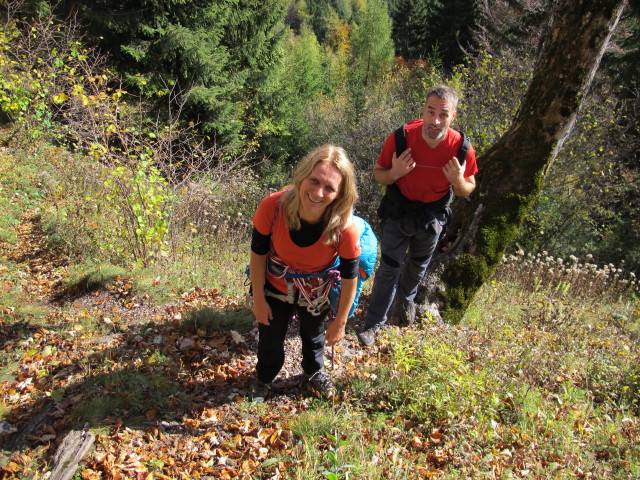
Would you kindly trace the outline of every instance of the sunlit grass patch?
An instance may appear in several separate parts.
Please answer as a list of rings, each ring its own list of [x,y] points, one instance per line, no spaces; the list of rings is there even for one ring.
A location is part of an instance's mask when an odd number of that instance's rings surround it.
[[[472,328],[481,342],[465,344],[470,354],[485,366],[531,384],[556,392],[564,382],[569,381],[591,392],[595,402],[625,402],[638,408],[638,401],[633,398],[632,392],[638,392],[639,337],[635,334],[639,322],[634,299],[602,302],[596,297],[566,297],[560,300],[550,290],[532,291],[524,290],[510,283],[493,282],[484,286],[466,315],[464,324]]]
[[[435,429],[445,423],[456,423],[457,418],[470,414],[476,410],[482,410],[482,415],[490,419],[496,415],[497,396],[500,394],[497,382],[486,375],[482,369],[477,369],[465,359],[465,352],[459,349],[446,338],[421,331],[406,331],[387,330],[388,356],[366,376],[354,381],[354,389],[357,395],[363,395],[371,403],[371,408],[409,416]]]
[[[33,324],[42,323],[47,313],[47,310],[40,300],[36,298],[29,292],[28,285],[28,281],[29,273],[24,265],[19,265],[4,259],[0,259],[0,283],[3,288],[0,288],[0,325],[6,324],[16,328],[18,334],[23,326],[26,327]]]
[[[20,222],[20,218],[26,209],[34,207],[39,204],[45,193],[44,185],[51,176],[47,171],[48,164],[40,158],[41,151],[17,151],[10,154],[3,152],[0,164],[0,242],[4,241],[11,245],[15,243],[17,239],[15,228]]]
[[[193,288],[219,289],[221,295],[228,297],[242,297],[248,289],[245,285],[247,277],[245,271],[249,261],[250,245],[249,234],[245,231],[231,232],[225,235],[204,238],[192,237],[187,234],[181,242],[185,244],[183,251],[165,262],[151,266],[141,271],[141,276],[148,279],[153,279],[154,287],[140,285],[144,290],[152,295],[168,297],[171,293],[178,294],[188,291]]]
[[[378,454],[375,439],[386,444],[386,423],[380,417],[370,416],[356,410],[342,409],[335,404],[333,408],[322,407],[302,414],[292,423],[291,428],[296,440],[295,456],[301,458],[292,469],[293,478],[384,478],[383,464],[388,467]]]

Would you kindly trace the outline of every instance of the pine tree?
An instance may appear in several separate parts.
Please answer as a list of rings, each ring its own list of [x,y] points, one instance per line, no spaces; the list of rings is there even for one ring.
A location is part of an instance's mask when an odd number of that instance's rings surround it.
[[[297,159],[313,146],[310,143],[310,126],[307,121],[305,112],[317,99],[320,94],[326,92],[329,84],[329,78],[326,56],[310,26],[302,25],[299,35],[290,34],[285,43],[285,56],[283,61],[275,70],[264,90],[258,96],[259,106],[257,110],[265,113],[258,120],[255,127],[259,137],[259,152],[272,159],[274,164],[283,164],[292,159]]]
[[[445,65],[449,66],[460,62],[463,58],[461,47],[466,47],[471,40],[471,32],[477,18],[476,0],[452,0],[447,2],[439,0],[395,0],[392,5],[391,12],[393,23],[393,38],[396,49],[396,55],[411,59],[428,59],[436,54]]]
[[[360,84],[367,86],[376,81],[390,68],[394,53],[391,37],[391,20],[387,12],[386,2],[382,0],[368,0],[366,7],[360,16],[358,24],[354,28],[352,36],[353,75]]]
[[[393,4],[391,12],[393,28],[392,35],[397,55],[410,59],[425,59],[430,55],[437,41],[430,32],[433,28],[433,22],[443,5],[437,0],[396,0]]]
[[[186,100],[185,113],[201,123],[201,130],[225,144],[237,144],[245,119],[245,114],[254,94],[266,80],[267,73],[282,55],[281,44],[284,32],[285,0],[220,0],[213,2],[202,0],[184,0],[177,2],[167,2],[163,0],[122,0],[116,3],[103,0],[82,4],[74,0],[68,0],[58,4],[57,11],[65,15],[77,15],[87,27],[87,31],[103,49],[109,52],[115,66],[129,84],[138,88],[143,93],[153,93],[171,87],[180,94],[178,101]]]

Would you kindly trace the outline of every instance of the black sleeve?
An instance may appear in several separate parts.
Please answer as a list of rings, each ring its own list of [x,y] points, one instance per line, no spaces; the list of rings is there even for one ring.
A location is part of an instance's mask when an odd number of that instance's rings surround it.
[[[263,235],[254,227],[253,229],[251,243],[251,250],[258,255],[265,255],[269,252],[271,239],[271,235]]]
[[[357,278],[359,271],[359,258],[347,259],[340,257],[340,262],[339,269],[341,278],[346,279],[350,279]]]

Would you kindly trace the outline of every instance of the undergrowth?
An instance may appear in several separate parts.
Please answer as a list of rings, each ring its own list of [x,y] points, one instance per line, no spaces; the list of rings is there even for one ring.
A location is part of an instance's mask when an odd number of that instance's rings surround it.
[[[382,356],[374,364],[346,379],[345,404],[336,403],[332,412],[313,411],[317,423],[326,425],[320,432],[305,426],[309,418],[297,419],[295,428],[305,430],[302,470],[324,471],[328,466],[321,453],[327,449],[329,432],[340,432],[342,454],[350,465],[338,478],[383,478],[549,478],[633,479],[640,475],[639,354],[640,302],[628,291],[604,302],[583,289],[582,294],[559,292],[555,285],[566,276],[547,277],[546,289],[531,281],[518,263],[504,264],[490,283],[482,288],[460,325],[453,327],[437,326],[425,318],[417,329],[385,328],[380,338]],[[292,478],[316,478],[302,475]]]

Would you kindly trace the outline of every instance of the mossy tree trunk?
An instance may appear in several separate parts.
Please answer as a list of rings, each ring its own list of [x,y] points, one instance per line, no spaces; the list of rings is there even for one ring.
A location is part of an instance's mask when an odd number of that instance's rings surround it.
[[[478,161],[479,171],[476,190],[469,199],[456,201],[453,206],[455,219],[449,230],[454,233],[450,248],[435,255],[427,275],[418,293],[417,301],[422,308],[439,315],[449,323],[458,323],[476,292],[490,277],[542,189],[545,171],[554,159],[575,122],[576,115],[590,86],[607,44],[626,4],[626,0],[564,0],[557,9],[534,71],[532,81],[511,127]]]

